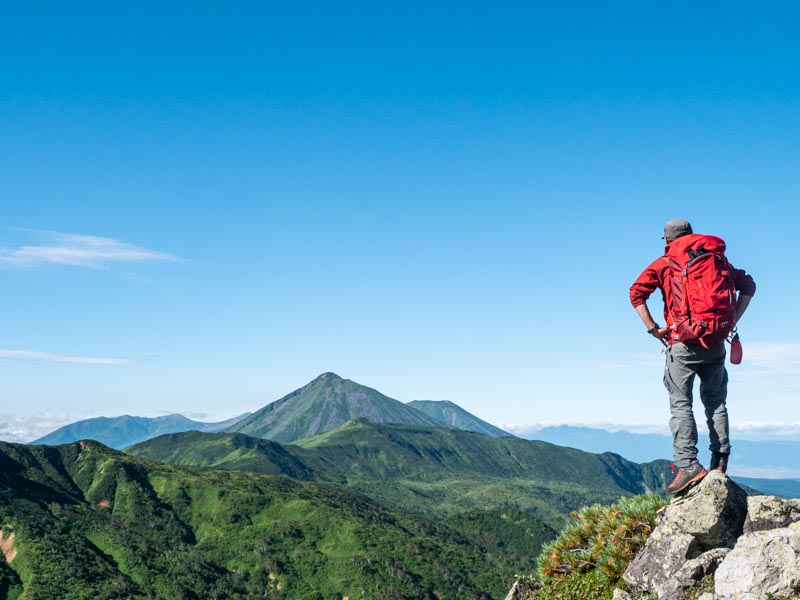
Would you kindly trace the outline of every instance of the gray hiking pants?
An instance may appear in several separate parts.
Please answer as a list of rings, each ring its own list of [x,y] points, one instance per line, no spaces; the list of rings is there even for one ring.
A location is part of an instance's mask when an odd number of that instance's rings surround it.
[[[728,376],[725,366],[726,349],[723,341],[708,348],[680,343],[671,344],[666,351],[666,364],[664,378],[664,384],[669,394],[671,416],[670,427],[673,436],[674,462],[677,467],[685,467],[697,460],[697,447],[698,435],[692,407],[693,401],[693,386],[696,374],[700,379],[700,397],[704,407],[710,440],[710,450],[725,453],[730,453],[728,417],[726,403]]]

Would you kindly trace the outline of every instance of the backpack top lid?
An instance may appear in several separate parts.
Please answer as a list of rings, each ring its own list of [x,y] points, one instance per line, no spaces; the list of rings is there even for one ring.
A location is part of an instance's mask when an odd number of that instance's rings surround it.
[[[696,252],[702,248],[706,252],[724,256],[726,249],[726,243],[720,238],[715,236],[700,234],[689,234],[680,237],[668,244],[665,250],[665,256],[677,259],[682,263],[686,263],[691,258],[688,252],[690,250]]]

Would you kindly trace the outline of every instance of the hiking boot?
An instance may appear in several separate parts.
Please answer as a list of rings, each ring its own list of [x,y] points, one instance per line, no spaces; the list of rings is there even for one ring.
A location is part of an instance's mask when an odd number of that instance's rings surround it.
[[[725,453],[714,451],[712,451],[712,455],[709,470],[717,470],[726,473],[728,463],[729,453]]]
[[[684,490],[692,484],[702,479],[707,473],[706,469],[697,461],[685,467],[677,469],[677,473],[674,479],[667,488],[667,492],[671,494],[676,494]],[[671,467],[672,472],[676,472],[674,463]]]

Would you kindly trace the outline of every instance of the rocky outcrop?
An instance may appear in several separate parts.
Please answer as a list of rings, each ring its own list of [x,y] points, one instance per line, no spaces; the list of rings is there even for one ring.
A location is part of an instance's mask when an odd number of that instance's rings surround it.
[[[770,496],[746,496],[742,489],[721,473],[713,471],[683,496],[672,501],[660,514],[656,527],[643,548],[625,571],[624,580],[632,591],[655,594],[659,600],[676,600],[687,589],[697,584],[708,574],[715,573],[715,591],[703,595],[708,600],[766,600],[770,598],[794,598],[800,591],[800,500],[785,500]]]
[[[720,600],[767,600],[767,598],[789,598],[800,592],[800,523],[789,527],[754,532],[745,534],[738,540],[736,545],[717,570],[715,577],[715,599]]]
[[[709,574],[714,574],[714,592],[703,593],[698,600],[767,600],[800,597],[800,499],[782,499],[772,496],[747,496],[744,490],[719,471],[712,471],[700,482],[659,512],[656,525],[642,549],[626,569],[623,578],[630,592],[616,589],[614,600],[628,600],[639,597],[641,593],[654,595],[658,600],[677,600],[690,588],[697,585]],[[516,595],[509,594],[507,600],[521,600],[529,597],[530,591],[519,587]]]
[[[738,537],[742,534],[747,512],[747,496],[743,490],[720,472],[714,470],[683,496],[674,500],[660,513],[654,530],[643,547],[625,572],[623,578],[632,591],[655,593],[660,600],[675,600],[687,589],[694,586],[708,574],[713,573],[734,546]]]

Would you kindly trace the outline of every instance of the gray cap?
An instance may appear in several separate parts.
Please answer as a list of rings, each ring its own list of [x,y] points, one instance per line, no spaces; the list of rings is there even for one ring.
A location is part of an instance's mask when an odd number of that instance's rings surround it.
[[[663,239],[668,242],[671,242],[681,236],[694,233],[689,222],[683,219],[673,219],[666,223],[664,229],[664,234]]]

